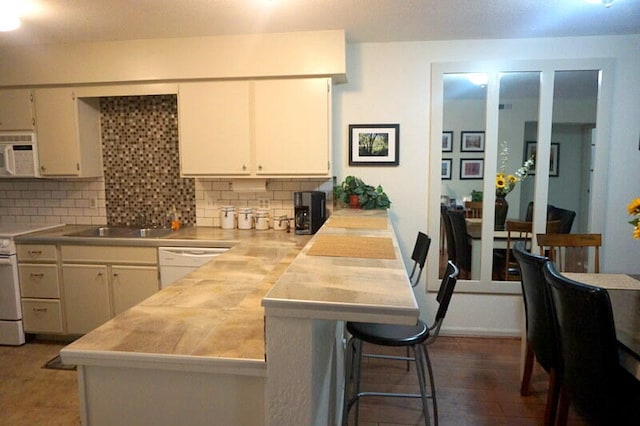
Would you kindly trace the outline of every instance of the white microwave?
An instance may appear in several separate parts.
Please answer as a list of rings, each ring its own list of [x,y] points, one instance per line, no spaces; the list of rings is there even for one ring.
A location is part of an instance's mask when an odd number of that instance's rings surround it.
[[[39,170],[36,140],[36,136],[34,132],[0,132],[0,178],[9,177],[39,177]]]

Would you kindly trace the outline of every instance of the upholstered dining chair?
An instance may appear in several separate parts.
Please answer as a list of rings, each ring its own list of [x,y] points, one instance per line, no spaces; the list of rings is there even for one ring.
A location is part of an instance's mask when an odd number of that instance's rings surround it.
[[[601,241],[601,234],[572,234],[548,233],[546,234],[536,234],[537,242],[540,247],[540,254],[548,253],[550,258],[561,272],[586,272],[590,270],[588,263],[589,257],[589,248],[593,249],[594,253],[594,262],[592,272],[599,273],[599,264]]]
[[[453,235],[453,230],[450,219],[448,213],[449,208],[446,206],[441,206],[441,218],[444,231],[446,246],[448,260],[450,260],[456,263],[456,259],[455,242]]]
[[[575,408],[576,412],[585,417],[589,425],[637,425],[640,418],[640,383],[619,364],[618,345],[610,299],[607,290],[577,282],[562,276],[551,261],[543,264],[543,275],[549,287],[557,332],[562,363],[561,372],[561,392],[558,413],[558,425],[566,425],[569,404]]]
[[[513,250],[513,255],[518,263],[521,274],[521,285],[525,311],[526,329],[526,345],[524,367],[520,391],[521,395],[525,396],[529,395],[530,385],[535,359],[548,374],[548,389],[544,420],[544,426],[553,426],[555,421],[560,393],[560,379],[559,375],[560,357],[549,290],[544,279],[542,268],[546,262],[550,262],[549,258],[530,253],[525,246],[525,241],[516,241]]]
[[[448,210],[447,214],[451,223],[453,237],[455,248],[455,263],[460,270],[460,279],[471,279],[471,265],[472,261],[471,256],[472,251],[470,238],[467,232],[467,228],[465,216],[463,212],[456,210]],[[479,277],[473,277],[477,279]]]
[[[347,348],[342,424],[347,426],[351,407],[356,406],[355,424],[358,424],[360,398],[368,396],[421,398],[425,425],[430,425],[428,399],[432,399],[434,424],[438,426],[438,416],[435,383],[427,346],[433,343],[437,337],[450,303],[457,280],[459,269],[449,260],[445,276],[442,280],[436,298],[439,305],[435,315],[434,322],[430,327],[420,319],[414,326],[370,323],[350,322],[346,324],[347,331],[351,334]],[[414,354],[409,360],[414,361],[420,390],[419,394],[362,391],[360,382],[363,356],[362,350],[363,342],[373,345],[392,347],[409,347]],[[398,357],[386,355],[382,358],[390,358],[407,361],[407,357]],[[431,393],[427,393],[426,384],[428,374]]]
[[[559,233],[570,233],[572,228],[573,222],[576,216],[576,212],[571,210],[565,209],[549,204],[547,206],[547,221],[561,221],[556,232]],[[525,221],[533,221],[533,209],[534,205],[532,200],[528,205],[525,217]]]

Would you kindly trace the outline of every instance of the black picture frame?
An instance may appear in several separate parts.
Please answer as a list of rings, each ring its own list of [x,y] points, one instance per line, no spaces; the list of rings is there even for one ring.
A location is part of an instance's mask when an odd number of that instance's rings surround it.
[[[349,166],[399,166],[399,124],[353,124],[349,126]]]
[[[462,158],[460,161],[460,180],[476,180],[483,179],[484,175],[484,159],[466,158]]]
[[[442,152],[453,152],[453,131],[443,131],[442,136]]]
[[[550,157],[549,176],[552,177],[559,177],[559,163],[560,147],[560,143],[556,143],[552,142],[551,145]],[[537,141],[527,141],[526,146],[523,162],[532,157],[533,156],[534,160],[534,164],[529,171],[529,175],[535,175],[536,165],[535,157],[536,153],[537,145]]]
[[[485,131],[462,131],[460,140],[461,142],[461,152],[484,152],[485,146]]]
[[[442,159],[441,168],[441,180],[451,180],[452,178],[452,159]]]

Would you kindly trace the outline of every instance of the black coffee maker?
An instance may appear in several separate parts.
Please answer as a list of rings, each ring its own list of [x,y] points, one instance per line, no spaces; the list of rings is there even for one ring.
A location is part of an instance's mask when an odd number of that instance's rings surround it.
[[[295,234],[315,234],[320,227],[322,226],[326,219],[326,193],[321,191],[304,191],[300,192],[294,192]]]

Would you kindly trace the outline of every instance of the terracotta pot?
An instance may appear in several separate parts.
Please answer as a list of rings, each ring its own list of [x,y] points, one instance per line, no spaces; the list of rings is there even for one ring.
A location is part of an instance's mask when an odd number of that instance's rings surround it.
[[[349,204],[351,208],[360,208],[359,197],[358,195],[350,195],[349,198]]]

